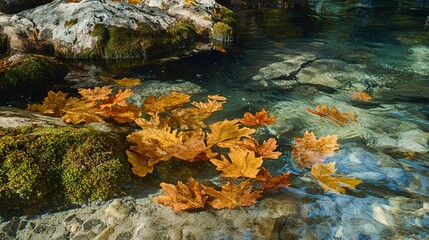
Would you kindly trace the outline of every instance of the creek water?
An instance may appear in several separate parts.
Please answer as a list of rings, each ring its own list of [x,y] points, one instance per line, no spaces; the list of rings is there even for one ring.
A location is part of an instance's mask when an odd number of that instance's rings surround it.
[[[277,138],[282,156],[277,160],[266,161],[263,165],[275,174],[291,171],[293,186],[273,196],[283,195],[304,199],[299,203],[302,214],[300,222],[284,226],[284,231],[292,232],[297,238],[312,239],[427,239],[429,235],[429,158],[428,150],[429,130],[429,29],[425,29],[425,20],[429,13],[429,1],[350,1],[320,0],[311,2],[311,11],[297,13],[272,10],[240,11],[237,15],[237,29],[234,43],[224,47],[226,52],[199,53],[179,60],[128,67],[116,72],[118,77],[138,77],[146,81],[158,81],[174,85],[189,81],[205,91],[195,95],[196,100],[209,94],[220,94],[228,98],[223,111],[215,114],[211,121],[239,118],[247,111],[254,112],[264,108],[277,118],[276,124],[258,129],[257,138],[261,140],[273,136]],[[361,179],[362,183],[354,190],[350,190],[341,195],[323,191],[308,169],[301,169],[294,162],[290,152],[294,137],[302,137],[305,130],[314,131],[317,137],[334,134],[338,136],[340,148],[333,157],[327,158],[326,162],[336,161],[337,172]],[[357,122],[342,125],[309,113],[305,108],[313,109],[320,104],[335,106],[341,111],[357,115]],[[211,177],[216,181],[217,172],[213,170],[201,171],[205,166],[198,166],[197,170],[178,174],[174,173],[176,166],[169,166],[172,172],[162,175],[169,180],[185,180],[191,175],[197,178]],[[374,98],[369,103],[350,100],[354,91],[365,91]],[[139,187],[131,186],[131,192],[138,192]]]

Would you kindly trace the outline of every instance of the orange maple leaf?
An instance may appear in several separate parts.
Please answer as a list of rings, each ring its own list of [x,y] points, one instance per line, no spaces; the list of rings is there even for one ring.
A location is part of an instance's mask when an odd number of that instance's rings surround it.
[[[224,148],[228,148],[233,147],[239,144],[240,139],[243,137],[247,137],[255,132],[255,130],[245,127],[241,129],[238,125],[239,120],[225,120],[223,121],[217,122],[211,125],[210,124],[211,133],[208,133],[207,141],[207,145],[210,147],[214,145]]]
[[[166,96],[154,97],[156,96],[150,96],[145,98],[142,108],[149,113],[153,113],[155,112],[157,113],[166,111],[166,110],[182,106],[186,103],[190,101],[190,95],[178,92],[172,91]]]
[[[119,90],[117,94],[104,101],[100,106],[101,109],[107,108],[111,109],[114,107],[127,107],[126,99],[132,95],[133,93],[131,89],[126,89],[125,91]]]
[[[197,156],[206,151],[207,147],[202,139],[198,139],[195,137],[191,137],[184,142],[173,145],[167,146],[161,146],[162,149],[169,154],[179,159],[184,160],[191,162],[197,161],[202,159],[198,159]]]
[[[268,111],[267,111],[264,109],[263,109],[259,112],[258,112],[254,115],[250,114],[252,113],[247,112],[244,114],[244,118],[240,120],[241,123],[246,126],[257,126],[268,125],[273,123],[277,120],[273,117],[268,117]]]
[[[128,0],[128,3],[131,4],[137,4],[141,3],[142,0]]]
[[[27,110],[32,111],[36,111],[42,113],[46,115],[58,117],[61,115],[61,109],[65,106],[66,102],[66,97],[68,94],[60,91],[56,93],[52,91],[48,91],[48,96],[44,98],[44,100],[42,104],[36,104],[28,105]]]
[[[257,140],[251,137],[248,138],[243,140],[241,147],[249,150],[255,152],[256,156],[259,156],[265,159],[267,158],[274,159],[278,159],[278,158],[281,154],[281,152],[277,152],[273,151],[277,148],[277,142],[275,138],[271,138],[267,140],[265,140],[260,146]]]
[[[240,184],[236,185],[228,181],[226,185],[222,186],[222,190],[218,191],[211,187],[203,186],[204,190],[202,191],[210,195],[216,199],[208,203],[212,206],[217,209],[221,209],[226,208],[233,209],[237,207],[247,206],[251,206],[255,204],[257,199],[261,197],[261,191],[252,191],[252,184],[248,181],[241,182]]]
[[[364,92],[354,92],[351,98],[353,99],[351,100],[358,100],[366,102],[370,102],[372,99],[372,98],[368,93]]]
[[[97,103],[90,101],[86,101],[75,97],[71,97],[66,100],[66,104],[64,106],[61,110],[62,120],[67,123],[78,124],[85,122],[85,123],[98,122],[104,122],[104,118],[108,116],[104,112],[99,109]]]
[[[153,166],[149,166],[149,164],[147,160],[141,156],[140,155],[128,150],[126,150],[126,155],[127,153],[128,160],[132,166],[132,172],[136,175],[142,177],[146,176],[148,173],[152,173],[153,171]]]
[[[315,114],[321,117],[325,117],[332,120],[333,121],[339,125],[343,125],[344,123],[346,124],[352,121],[357,121],[356,119],[356,115],[347,113],[343,113],[339,112],[335,106],[329,107],[323,104],[323,105],[316,106],[315,110],[310,109],[306,108],[307,111],[313,114]]]
[[[231,160],[231,163],[225,156],[221,155],[222,160],[214,159],[214,158],[210,160],[213,164],[217,166],[216,170],[221,170],[222,172],[220,176],[223,177],[229,177],[235,179],[241,177],[256,178],[257,173],[258,173],[263,161],[262,157],[255,157],[255,153],[253,151],[249,151],[241,148],[236,147],[230,149],[230,153],[228,155]]]
[[[112,89],[109,88],[111,87],[105,86],[101,87],[96,87],[93,89],[85,89],[81,88],[79,89],[79,93],[85,100],[92,101],[104,100],[109,99],[109,95],[112,93]]]
[[[332,156],[335,150],[339,150],[339,146],[337,142],[337,135],[329,135],[324,137],[320,137],[318,141],[313,132],[305,131],[303,138],[294,137],[295,144],[291,146],[293,147],[292,154],[296,163],[302,168],[309,166],[310,164],[321,163],[328,157]]]
[[[267,169],[263,168],[261,168],[261,169],[257,175],[256,181],[262,185],[263,189],[263,190],[274,191],[279,191],[277,190],[293,185],[290,181],[290,174],[289,172],[278,175],[272,177]]]
[[[141,80],[137,78],[121,78],[123,79],[119,79],[113,80],[116,84],[120,86],[127,87],[136,86],[141,84]],[[133,4],[138,4],[140,1],[141,0],[133,0],[137,2],[139,2]],[[130,1],[132,0],[128,0]]]
[[[193,209],[204,208],[206,202],[209,197],[202,193],[204,187],[192,178],[189,179],[187,186],[180,181],[178,181],[177,185],[169,184],[165,183],[161,183],[162,190],[165,195],[154,198],[153,201],[166,206],[171,206],[174,211],[188,210]]]
[[[350,189],[355,189],[356,185],[360,184],[361,180],[351,177],[340,175],[334,175],[336,172],[335,166],[335,162],[330,162],[332,163],[324,164],[318,163],[313,165],[311,170],[311,174],[317,179],[319,183],[325,191],[330,191],[337,194],[345,193],[344,187]]]
[[[125,123],[132,122],[140,117],[142,111],[133,104],[129,104],[125,106],[120,106],[112,108],[105,108],[104,110],[105,114],[114,120],[120,123]]]

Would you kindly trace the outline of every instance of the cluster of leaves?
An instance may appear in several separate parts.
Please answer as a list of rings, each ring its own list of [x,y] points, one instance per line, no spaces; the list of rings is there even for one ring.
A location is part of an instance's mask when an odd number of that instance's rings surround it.
[[[351,97],[352,100],[357,100],[365,102],[369,102],[372,101],[372,98],[368,93],[364,92],[354,92]]]

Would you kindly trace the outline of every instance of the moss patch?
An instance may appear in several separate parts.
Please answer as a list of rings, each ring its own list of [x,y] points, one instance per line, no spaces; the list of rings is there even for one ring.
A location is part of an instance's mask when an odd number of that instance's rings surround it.
[[[129,165],[124,155],[121,142],[112,138],[104,133],[93,131],[83,128],[74,128],[70,127],[60,128],[47,127],[39,128],[20,127],[15,129],[2,129],[7,133],[0,137],[0,206],[1,204],[0,214],[34,213],[47,208],[54,208],[73,203],[80,203],[88,200],[103,199],[119,194],[123,185],[130,177]]]
[[[78,20],[79,19],[73,19],[68,21],[67,20],[64,24],[64,27],[70,27],[76,24],[77,24]]]
[[[224,42],[231,42],[233,38],[233,30],[229,25],[222,22],[218,22],[214,25],[213,30],[213,36],[216,40]]]

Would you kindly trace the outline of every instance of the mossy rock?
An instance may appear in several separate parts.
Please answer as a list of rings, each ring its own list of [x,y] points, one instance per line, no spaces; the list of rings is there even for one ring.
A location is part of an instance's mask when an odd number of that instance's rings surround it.
[[[0,137],[0,206],[1,204],[0,214],[3,215],[35,213],[48,208],[55,209],[63,207],[73,203],[81,203],[89,200],[104,199],[120,194],[122,190],[122,185],[130,179],[130,168],[123,151],[123,145],[120,140],[115,139],[104,133],[82,128],[64,127],[60,128],[48,127],[32,128],[28,127],[21,127],[13,129],[0,129],[6,133]]]
[[[0,12],[9,13],[17,13],[27,9],[30,9],[50,2],[53,0],[3,0],[1,1],[0,2]]]
[[[217,22],[213,27],[213,37],[214,39],[222,42],[225,43],[231,42],[233,39],[233,29],[229,25],[222,22]]]
[[[44,92],[51,89],[54,84],[62,82],[68,71],[68,67],[51,58],[38,55],[29,55],[11,64],[7,68],[0,72],[0,94],[5,95],[14,93],[14,90],[19,90],[19,94],[30,95],[37,91]]]
[[[235,15],[233,11],[221,5],[217,4],[215,7],[215,11],[216,10],[218,14],[213,14],[212,20],[215,22],[222,22],[229,25],[229,26],[233,26],[236,24]]]

